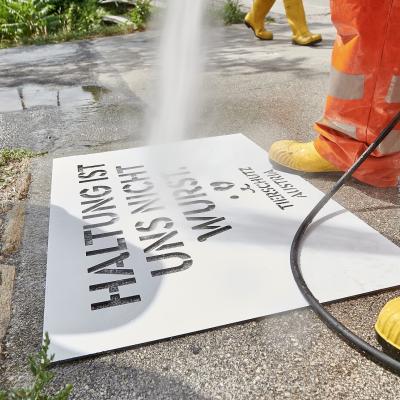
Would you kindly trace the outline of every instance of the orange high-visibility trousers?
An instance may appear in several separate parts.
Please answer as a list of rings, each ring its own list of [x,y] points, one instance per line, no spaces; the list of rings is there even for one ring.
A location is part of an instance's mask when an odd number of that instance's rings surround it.
[[[349,168],[400,109],[400,0],[331,0],[332,20],[337,30],[337,36],[332,55],[332,64],[329,89],[323,118],[314,125],[319,135],[315,142],[316,149],[324,158],[343,170]],[[359,180],[378,187],[397,186],[400,175],[400,124],[388,136],[354,175]]]

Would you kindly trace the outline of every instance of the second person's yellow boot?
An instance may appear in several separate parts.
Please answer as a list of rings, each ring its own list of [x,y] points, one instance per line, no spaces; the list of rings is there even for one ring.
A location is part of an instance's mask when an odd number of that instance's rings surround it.
[[[319,34],[314,34],[309,31],[308,26],[306,21],[306,17],[302,0],[284,0],[284,4],[288,22],[292,30],[293,34],[292,40],[294,44],[306,46],[309,45],[313,45],[322,41],[322,36]]]
[[[387,343],[388,343],[396,349],[400,351],[400,297],[391,300],[387,303],[381,311],[378,317],[375,327],[376,331],[381,338]]]
[[[245,17],[245,25],[253,30],[255,36],[262,40],[273,40],[273,33],[265,29],[265,20],[266,16],[272,7],[276,0],[254,0],[252,7],[248,14]]]

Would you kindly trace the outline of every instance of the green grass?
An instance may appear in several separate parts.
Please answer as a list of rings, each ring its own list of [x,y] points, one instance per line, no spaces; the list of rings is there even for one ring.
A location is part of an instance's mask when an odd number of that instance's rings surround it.
[[[39,153],[24,149],[2,149],[0,152],[0,190],[13,185],[21,173],[21,164],[20,164],[23,160],[39,156],[46,153]]]
[[[216,5],[212,3],[207,7],[207,11],[206,15],[209,22],[211,26],[222,23],[224,25],[240,24],[244,23],[244,20],[246,13],[242,8],[242,5],[239,0],[227,0],[221,5]],[[267,16],[265,22],[268,23],[275,22],[274,18]]]
[[[33,384],[27,388],[19,388],[8,391],[0,389],[0,400],[67,400],[72,392],[72,385],[66,385],[54,394],[49,394],[48,385],[54,380],[54,374],[49,371],[50,364],[54,357],[48,355],[49,346],[50,342],[48,334],[46,333],[41,349],[37,355],[29,357],[29,366],[34,379]]]
[[[152,0],[138,0],[132,11],[129,7],[101,6],[97,0],[0,0],[0,48],[14,47],[21,45],[35,45],[60,42],[131,33],[135,30],[143,30],[151,16],[153,9]],[[134,26],[114,25],[106,25],[101,18],[108,14],[125,16],[133,22]]]
[[[82,1],[72,0],[0,0],[0,40],[5,41],[14,42],[18,43],[25,38],[39,38],[61,32],[87,32],[100,26],[102,21],[102,17],[106,11],[98,4],[97,0],[86,0]]]
[[[152,1],[150,0],[137,0],[135,8],[131,11],[130,18],[134,24],[137,29],[141,30],[145,28],[152,15],[153,10]]]
[[[0,167],[5,167],[11,163],[12,162],[17,162],[21,161],[26,158],[32,158],[43,154],[44,153],[39,153],[24,149],[4,149],[0,150]]]
[[[247,13],[242,10],[242,6],[239,0],[226,0],[221,10],[221,17],[225,25],[227,25],[243,23],[246,14]]]
[[[21,38],[18,42],[12,41],[5,41],[7,40],[0,41],[0,48],[6,48],[15,47],[23,45],[38,45],[58,43],[76,40],[90,39],[100,37],[120,35],[131,33],[135,31],[133,26],[116,25],[114,26],[101,26],[88,32],[62,32],[42,37],[29,37]]]

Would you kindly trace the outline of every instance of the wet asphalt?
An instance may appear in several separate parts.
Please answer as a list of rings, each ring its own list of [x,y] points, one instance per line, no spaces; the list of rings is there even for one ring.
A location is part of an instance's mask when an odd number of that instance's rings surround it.
[[[11,326],[6,338],[7,354],[2,360],[0,384],[22,386],[30,382],[25,358],[39,348],[43,318],[51,164],[52,157],[138,146],[146,142],[145,116],[148,108],[153,77],[155,30],[131,35],[40,47],[33,46],[0,51],[0,146],[24,147],[49,153],[33,162],[33,179],[27,212],[23,246],[20,252]],[[73,399],[386,399],[398,399],[399,379],[352,350],[325,327],[310,310],[304,309],[203,332],[56,366],[55,387],[67,382],[74,385]],[[255,40],[244,26],[220,27],[212,36],[206,74],[201,95],[205,101],[199,110],[200,120],[188,133],[189,138],[242,132],[266,150],[274,140],[285,138],[312,139],[312,122],[322,114],[334,33],[327,10],[318,8],[310,18],[313,31],[321,31],[326,39],[321,45],[311,49],[291,46],[289,31],[281,14],[276,14],[276,23],[271,26],[275,33],[275,41],[267,43]],[[382,190],[367,187],[353,181],[336,196],[336,200],[395,243],[400,244],[399,198],[396,189]],[[342,321],[368,341],[377,345],[373,328],[376,316],[387,299],[400,294],[398,289],[338,302],[328,307]],[[327,191],[338,176],[306,178],[321,190]]]

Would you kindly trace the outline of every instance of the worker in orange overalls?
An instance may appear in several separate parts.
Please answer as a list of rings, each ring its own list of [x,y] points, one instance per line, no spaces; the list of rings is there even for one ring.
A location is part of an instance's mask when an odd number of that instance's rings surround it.
[[[275,142],[269,152],[270,159],[274,162],[297,171],[311,172],[343,171],[349,168],[400,109],[400,0],[331,0],[332,20],[337,30],[337,38],[333,49],[330,82],[324,116],[314,125],[318,136],[313,142],[301,143],[288,140]],[[400,126],[397,126],[353,175],[359,180],[376,187],[393,187],[399,184],[400,172]]]
[[[309,172],[323,172],[348,169],[377,137],[382,130],[400,109],[400,0],[331,0],[332,20],[337,29],[338,35],[333,51],[330,81],[324,116],[314,125],[318,135],[314,142],[300,143],[288,140],[274,143],[269,152],[270,159],[277,163],[294,170]],[[393,187],[400,184],[400,126],[397,126],[353,175],[358,179],[368,184],[379,187]],[[380,313],[375,328],[379,336],[396,349],[400,351],[400,296],[386,304]]]
[[[314,34],[310,32],[306,21],[306,17],[302,0],[283,0],[288,21],[293,33],[292,40],[294,44],[301,45],[313,45],[322,41],[322,36],[319,34]],[[253,0],[253,4],[251,9],[245,18],[245,22],[246,26],[252,29],[256,37],[262,40],[273,40],[273,33],[265,29],[265,20],[266,16],[274,4],[276,0]]]

